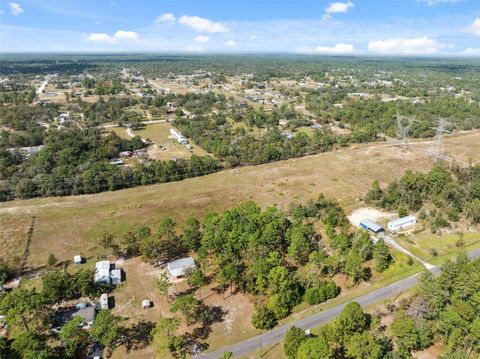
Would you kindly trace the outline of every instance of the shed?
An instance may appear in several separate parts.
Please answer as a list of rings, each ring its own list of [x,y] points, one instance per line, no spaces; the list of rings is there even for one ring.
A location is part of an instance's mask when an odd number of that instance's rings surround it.
[[[81,264],[83,263],[83,259],[81,255],[75,255],[74,258],[74,263],[77,264]]]
[[[399,230],[413,225],[416,224],[417,219],[414,215],[411,215],[393,220],[389,222],[388,222],[387,226],[390,231],[395,232]]]
[[[99,301],[101,310],[102,309],[109,309],[108,296],[108,294],[107,293],[103,293],[100,297],[100,301]]]
[[[175,260],[167,263],[167,268],[170,279],[171,280],[179,279],[183,277],[184,276],[187,269],[195,269],[195,263],[192,257],[187,257],[181,259]]]
[[[374,233],[378,233],[384,231],[384,228],[378,224],[368,219],[362,219],[359,224],[363,229],[370,231]]]
[[[147,299],[143,300],[142,301],[142,305],[143,309],[146,309],[151,307],[151,301]]]
[[[110,279],[112,284],[117,285],[121,283],[122,279],[122,270],[120,269],[115,269],[110,272]]]
[[[106,260],[107,261],[101,261],[96,263],[95,278],[95,283],[103,283],[110,284],[110,261]]]

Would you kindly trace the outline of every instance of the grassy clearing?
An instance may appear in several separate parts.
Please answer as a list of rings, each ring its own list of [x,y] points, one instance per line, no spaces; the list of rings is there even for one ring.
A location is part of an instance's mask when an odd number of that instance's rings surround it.
[[[26,249],[28,234],[32,221],[31,216],[25,215],[5,215],[0,217],[0,259],[5,262],[15,266],[24,253]]]
[[[424,232],[408,236],[399,236],[395,237],[395,240],[414,254],[420,258],[425,260],[430,263],[435,264],[442,263],[445,259],[453,257],[461,250],[465,250],[467,251],[474,248],[480,247],[480,234],[479,230],[474,232],[443,234],[435,234]],[[433,248],[436,252],[435,256],[433,252]]]
[[[275,205],[287,210],[292,201],[303,202],[316,197],[321,193],[334,198],[348,211],[362,205],[358,200],[369,188],[373,180],[377,179],[382,186],[403,175],[405,170],[428,171],[434,163],[432,159],[414,152],[405,154],[395,148],[379,143],[356,146],[322,154],[256,166],[245,167],[181,181],[89,195],[21,200],[0,204],[0,221],[36,215],[36,224],[32,239],[29,265],[36,266],[43,264],[49,253],[54,253],[59,260],[65,260],[80,252],[86,255],[97,255],[103,252],[96,243],[97,237],[105,232],[122,233],[142,225],[156,226],[161,218],[170,216],[180,223],[190,216],[200,218],[212,211],[222,211],[247,200],[253,200],[263,207]],[[0,243],[11,242],[21,246],[24,240],[22,232],[10,234],[2,227],[0,234]],[[9,250],[5,255],[10,256],[15,254]],[[465,145],[471,145],[471,135]]]
[[[209,154],[200,147],[193,143],[192,142],[193,149],[189,150],[184,146],[179,144],[177,141],[169,138],[171,129],[175,128],[173,126],[167,123],[160,123],[158,124],[150,124],[139,130],[133,131],[135,135],[138,135],[146,139],[150,139],[154,144],[150,146],[149,153],[151,152],[153,157],[162,160],[170,160],[174,158],[190,158],[192,154],[200,156],[205,156]],[[166,147],[166,150],[160,150],[157,146],[161,144]]]

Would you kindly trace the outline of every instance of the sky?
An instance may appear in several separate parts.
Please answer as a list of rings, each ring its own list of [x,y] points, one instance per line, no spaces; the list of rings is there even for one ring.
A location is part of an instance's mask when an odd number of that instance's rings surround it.
[[[480,56],[480,0],[344,0],[336,1],[314,0],[58,0],[0,0],[0,53],[17,52],[96,52],[217,53],[293,53],[343,55],[426,56]]]

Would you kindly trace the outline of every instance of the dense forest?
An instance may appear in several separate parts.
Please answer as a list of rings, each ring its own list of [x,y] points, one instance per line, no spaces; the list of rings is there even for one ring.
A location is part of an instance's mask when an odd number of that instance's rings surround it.
[[[119,152],[129,150],[136,150],[146,146],[138,137],[126,141],[113,133],[103,136],[100,130],[92,128],[87,130],[72,129],[59,131],[50,131],[44,140],[44,146],[40,151],[23,161],[22,157],[14,151],[0,149],[0,178],[5,180],[0,183],[0,200],[9,200],[15,198],[28,198],[38,196],[62,196],[74,194],[96,193],[109,190],[114,190],[148,184],[173,181],[214,172],[220,168],[220,164],[215,160],[209,157],[200,157],[194,156],[187,160],[153,161],[145,162],[133,167],[115,165],[110,163],[111,159],[117,157]]]

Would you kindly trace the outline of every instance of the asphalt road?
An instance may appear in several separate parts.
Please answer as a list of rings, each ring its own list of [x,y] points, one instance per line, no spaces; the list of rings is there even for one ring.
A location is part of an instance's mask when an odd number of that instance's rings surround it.
[[[214,352],[196,355],[194,358],[199,359],[219,359],[223,352],[232,352],[234,357],[238,357],[272,345],[281,342],[288,329],[292,326],[296,326],[305,330],[314,328],[319,325],[330,321],[338,315],[348,303],[344,303],[330,309],[315,314],[309,317],[278,327],[259,335],[224,348]],[[354,299],[357,302],[363,307],[373,304],[399,294],[413,287],[417,284],[417,280],[418,274],[416,274],[366,294]],[[468,254],[472,258],[480,257],[480,248],[472,251]],[[429,270],[436,275],[440,272],[440,268],[437,265]]]

